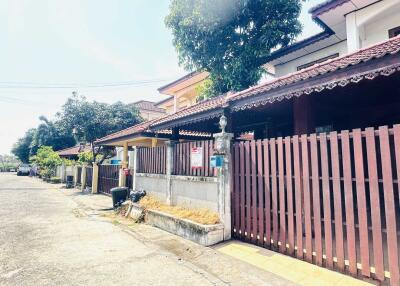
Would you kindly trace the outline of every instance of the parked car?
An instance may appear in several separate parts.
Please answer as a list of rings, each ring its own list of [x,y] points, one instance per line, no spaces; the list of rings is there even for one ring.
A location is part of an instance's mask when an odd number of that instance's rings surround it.
[[[25,175],[29,175],[30,173],[31,168],[30,166],[26,164],[23,164],[19,166],[17,170],[17,176]]]
[[[10,167],[9,172],[15,172],[17,171],[13,168],[11,168]]]

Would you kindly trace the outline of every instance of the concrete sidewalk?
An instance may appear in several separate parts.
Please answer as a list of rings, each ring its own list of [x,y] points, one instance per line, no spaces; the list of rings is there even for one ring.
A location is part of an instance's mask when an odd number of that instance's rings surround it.
[[[372,284],[332,271],[259,247],[235,241],[220,244],[213,247],[204,247],[145,224],[136,224],[119,217],[114,217],[113,222],[117,221],[120,227],[142,241],[149,243],[153,243],[164,250],[172,252],[184,261],[190,263],[230,284],[263,285],[313,285],[324,286],[357,285],[364,286]],[[75,201],[88,213],[95,214],[100,212],[104,214],[111,214],[114,212],[106,209],[111,208],[111,198],[104,195],[94,195],[83,193],[79,190],[64,190],[60,191]]]

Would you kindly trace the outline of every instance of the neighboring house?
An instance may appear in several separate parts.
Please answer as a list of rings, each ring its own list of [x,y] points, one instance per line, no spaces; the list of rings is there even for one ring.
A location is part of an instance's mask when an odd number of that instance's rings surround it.
[[[157,103],[156,106],[165,109],[168,114],[176,112],[192,105],[196,103],[196,99],[198,94],[198,88],[204,81],[209,75],[207,72],[192,72],[164,86],[159,88],[158,91],[162,94],[169,95],[170,97]]]
[[[306,68],[311,66],[367,47],[395,36],[400,33],[400,1],[396,0],[386,0],[382,1],[370,0],[362,0],[344,1],[326,1],[310,10],[313,19],[323,27],[323,32],[272,53],[267,62],[270,67],[275,70],[275,76],[280,77]]]
[[[91,151],[91,145],[89,144],[80,144],[75,146],[61,150],[57,151],[58,155],[62,158],[73,160],[77,160],[78,158],[79,153],[90,151]]]
[[[133,105],[137,107],[139,111],[141,117],[146,121],[155,119],[164,116],[166,113],[165,109],[156,106],[156,103],[149,101],[143,100],[139,100],[141,101],[134,102]]]
[[[235,170],[230,182],[233,194],[232,206],[233,236],[247,242],[270,247],[277,251],[329,268],[365,278],[390,281],[390,285],[400,285],[399,251],[400,243],[398,231],[400,219],[399,197],[400,159],[400,0],[328,0],[311,10],[311,16],[325,29],[321,33],[274,52],[266,61],[275,78],[240,92],[226,94],[180,109],[178,104],[186,90],[193,90],[202,80],[193,73],[159,90],[173,96],[175,111],[145,124],[140,124],[97,140],[98,145],[123,146],[127,154],[128,146],[159,146],[167,140],[180,141],[210,139],[212,134],[220,132],[218,121],[223,114],[227,117],[226,131],[234,134],[232,165]],[[241,133],[254,140],[245,143],[241,142]],[[182,160],[182,156],[172,156],[173,160]],[[148,144],[148,140],[155,140],[154,144]]]

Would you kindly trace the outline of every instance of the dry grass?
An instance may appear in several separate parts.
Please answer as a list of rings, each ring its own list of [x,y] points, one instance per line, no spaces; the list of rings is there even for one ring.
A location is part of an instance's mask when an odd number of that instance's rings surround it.
[[[162,203],[153,197],[149,196],[144,196],[139,202],[140,205],[146,209],[156,210],[170,214],[176,217],[190,220],[194,222],[206,225],[211,225],[219,223],[219,219],[218,214],[209,210],[205,209],[190,209],[183,207],[166,205]]]

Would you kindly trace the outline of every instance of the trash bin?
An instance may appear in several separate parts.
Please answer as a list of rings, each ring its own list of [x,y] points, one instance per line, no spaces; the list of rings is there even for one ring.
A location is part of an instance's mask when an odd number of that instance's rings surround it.
[[[66,176],[66,188],[73,188],[74,186],[74,177],[69,175],[70,176]]]
[[[113,205],[113,209],[117,207],[125,201],[128,195],[128,188],[126,187],[115,187],[110,190],[112,198]]]

